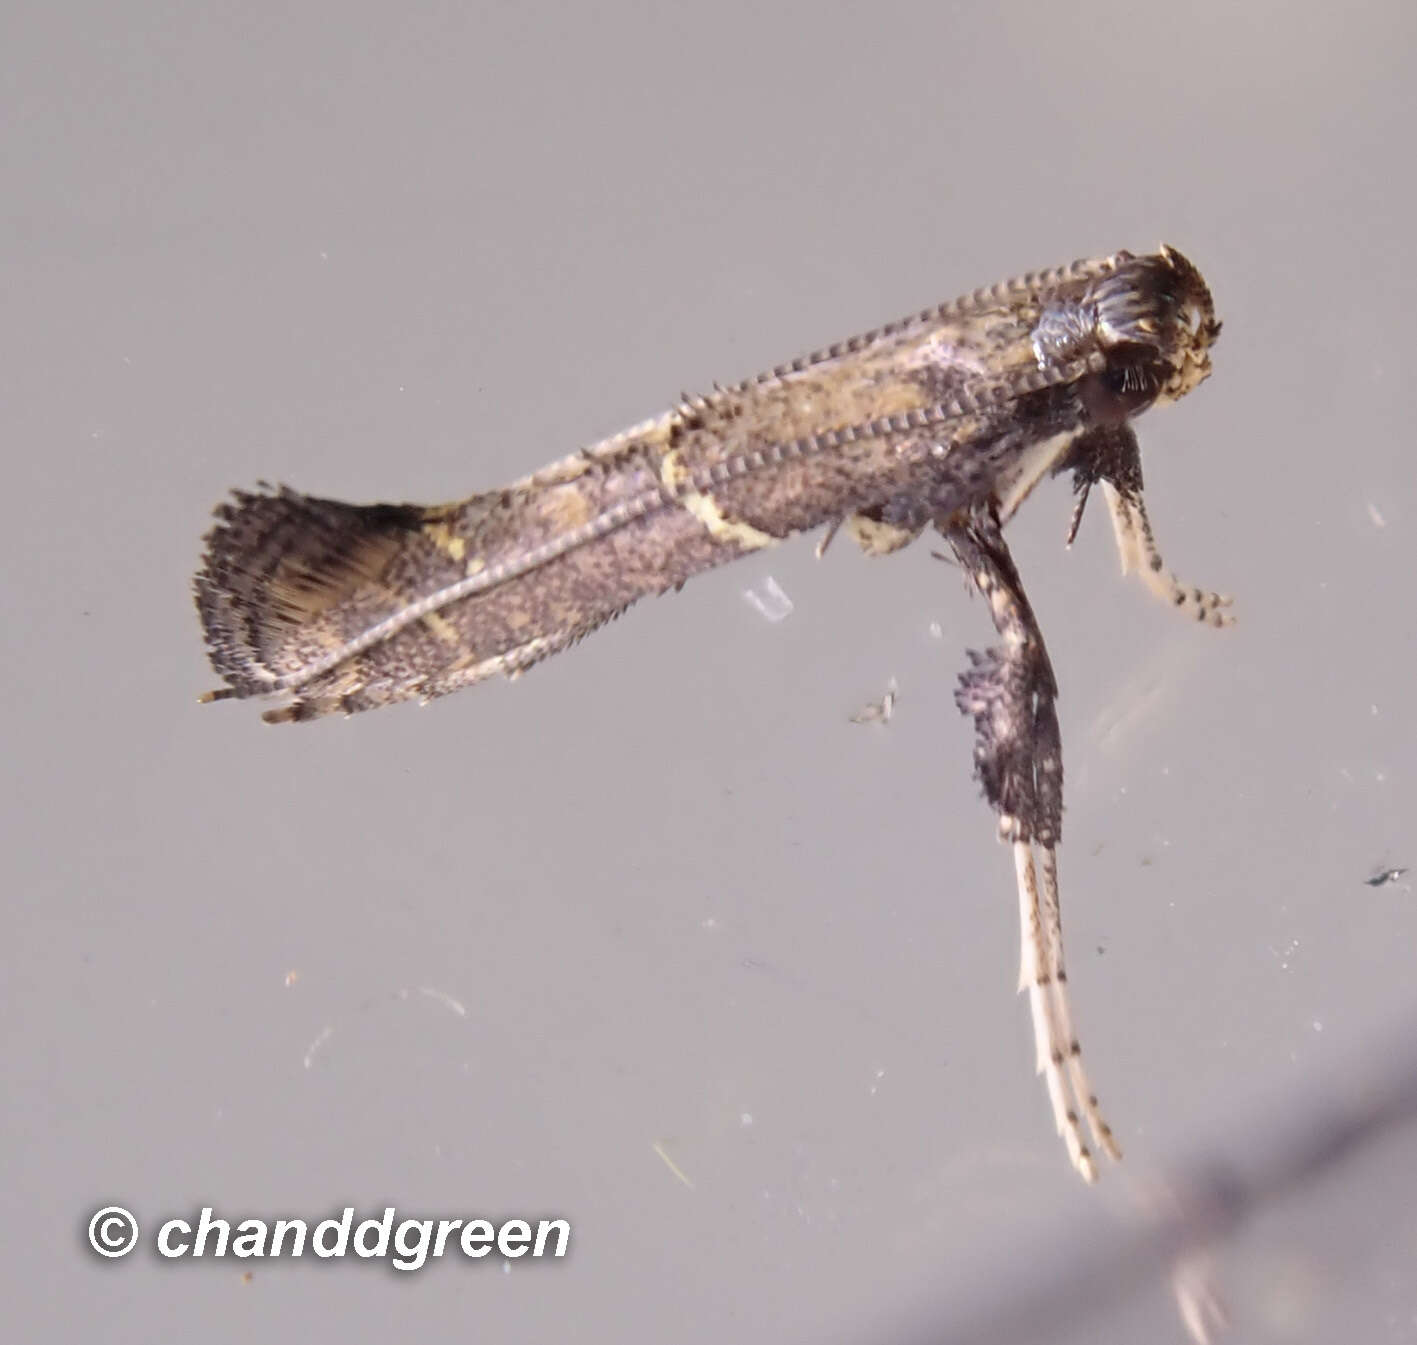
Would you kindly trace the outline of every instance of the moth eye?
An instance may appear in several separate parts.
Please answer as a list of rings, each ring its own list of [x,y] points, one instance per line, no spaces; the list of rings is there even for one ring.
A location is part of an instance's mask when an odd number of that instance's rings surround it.
[[[1163,371],[1153,356],[1116,360],[1082,385],[1083,399],[1091,417],[1097,422],[1116,423],[1140,413],[1155,399],[1163,383]]]
[[[1107,380],[1109,389],[1117,397],[1128,397],[1147,394],[1153,382],[1148,369],[1135,364],[1128,364],[1120,367],[1107,370],[1104,376]]]
[[[1109,392],[1116,396],[1122,396],[1127,390],[1131,371],[1129,367],[1124,367],[1113,369],[1109,369],[1102,375],[1103,381]]]

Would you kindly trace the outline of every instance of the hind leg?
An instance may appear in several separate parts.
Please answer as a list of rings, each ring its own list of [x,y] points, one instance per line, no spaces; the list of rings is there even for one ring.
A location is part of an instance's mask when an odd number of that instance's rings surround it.
[[[1013,847],[1021,927],[1020,990],[1028,991],[1034,1034],[1037,1071],[1044,1077],[1057,1129],[1077,1170],[1088,1182],[1097,1179],[1096,1161],[1083,1133],[1084,1121],[1095,1146],[1116,1159],[1121,1155],[1085,1072],[1067,994],[1055,849],[1060,839],[1062,811],[1061,741],[1055,706],[1057,686],[1040,631],[992,508],[941,520],[937,525],[987,603],[1002,643],[982,654],[970,651],[971,667],[961,676],[956,703],[975,723],[974,767],[988,801],[998,815],[999,835]]]

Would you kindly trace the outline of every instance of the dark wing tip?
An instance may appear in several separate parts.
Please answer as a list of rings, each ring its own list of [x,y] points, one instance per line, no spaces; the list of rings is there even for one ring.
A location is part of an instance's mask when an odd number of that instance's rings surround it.
[[[212,666],[228,686],[202,698],[206,700],[260,696],[300,688],[305,674],[347,638],[341,613],[353,597],[375,585],[425,519],[426,511],[415,505],[351,505],[261,483],[255,491],[237,490],[214,510],[215,522],[205,538],[205,553],[192,587]],[[267,714],[269,722],[303,721],[340,707],[327,696],[315,695]]]
[[[201,697],[203,702],[249,696],[267,691],[274,674],[264,660],[261,614],[263,589],[272,569],[271,541],[280,520],[288,511],[293,492],[274,490],[263,482],[257,492],[238,490],[214,509],[215,523],[204,538],[205,549],[200,569],[193,579],[193,592],[212,667],[229,685]]]

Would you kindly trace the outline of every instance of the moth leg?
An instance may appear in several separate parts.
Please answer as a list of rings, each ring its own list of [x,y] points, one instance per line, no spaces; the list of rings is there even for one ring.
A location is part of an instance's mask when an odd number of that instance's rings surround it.
[[[1144,504],[1142,470],[1137,439],[1129,425],[1099,427],[1080,438],[1062,465],[1074,471],[1074,486],[1080,497],[1070,524],[1068,543],[1074,538],[1091,485],[1100,483],[1109,508],[1123,574],[1137,573],[1151,592],[1191,618],[1218,627],[1232,624],[1231,597],[1185,585],[1167,568],[1158,549]]]
[[[1151,592],[1193,619],[1218,627],[1233,624],[1235,617],[1227,610],[1232,602],[1232,597],[1185,585],[1166,567],[1157,547],[1140,492],[1130,495],[1107,480],[1101,484],[1109,507],[1124,575],[1136,571]]]
[[[939,529],[987,602],[1002,644],[982,653],[970,651],[971,666],[961,677],[955,701],[976,724],[975,769],[989,803],[998,814],[999,836],[1012,845],[1018,890],[1021,933],[1020,990],[1028,991],[1035,1043],[1036,1069],[1044,1078],[1057,1128],[1075,1168],[1089,1183],[1097,1178],[1096,1160],[1083,1135],[1084,1119],[1095,1147],[1117,1159],[1121,1154],[1085,1072],[1067,995],[1056,858],[1062,819],[1061,737],[1055,709],[1057,686],[1042,636],[992,509],[940,520]]]
[[[1100,1111],[1097,1096],[1085,1071],[1067,992],[1067,975],[1064,963],[1063,939],[1055,844],[1039,845],[1040,907],[1045,955],[1045,972],[1053,994],[1052,1011],[1058,1024],[1055,1038],[1050,1044],[1050,1050],[1056,1050],[1056,1042],[1066,1043],[1066,1067],[1073,1094],[1086,1120],[1095,1145],[1115,1160],[1122,1159],[1121,1149]]]
[[[825,531],[815,549],[815,558],[819,560],[823,557],[845,521],[845,515],[834,518],[829,522]]]

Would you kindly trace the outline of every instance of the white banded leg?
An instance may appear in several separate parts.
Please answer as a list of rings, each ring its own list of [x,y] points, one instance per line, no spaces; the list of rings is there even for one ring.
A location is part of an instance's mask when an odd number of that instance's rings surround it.
[[[1231,597],[1185,585],[1167,568],[1159,552],[1143,501],[1143,475],[1138,442],[1130,424],[1103,425],[1087,431],[1074,442],[1059,470],[1072,470],[1078,499],[1067,530],[1066,544],[1070,546],[1076,535],[1092,484],[1101,484],[1107,500],[1123,575],[1136,572],[1152,593],[1190,618],[1219,627],[1232,623]]]
[[[999,834],[1013,846],[1021,926],[1020,988],[1029,994],[1037,1069],[1044,1079],[1056,1125],[1073,1165],[1088,1182],[1097,1177],[1096,1157],[1084,1136],[1084,1123],[1097,1149],[1115,1158],[1121,1155],[1085,1073],[1067,998],[1056,860],[1062,820],[1061,742],[1055,707],[1056,686],[1041,635],[993,512],[981,509],[938,525],[987,602],[1002,644],[982,654],[973,653],[956,695],[959,708],[975,720],[975,772],[999,818]]]
[[[1232,597],[1185,585],[1166,567],[1157,546],[1141,495],[1121,490],[1108,479],[1101,483],[1108,504],[1123,574],[1137,573],[1151,592],[1184,614],[1198,621],[1220,627],[1233,623],[1235,617],[1227,610],[1231,605]]]
[[[1062,1136],[1075,1166],[1088,1182],[1096,1179],[1095,1162],[1081,1135],[1081,1121],[1085,1121],[1095,1147],[1118,1161],[1122,1152],[1102,1114],[1084,1065],[1068,999],[1055,846],[1039,844],[1036,872],[1032,845],[1016,841],[1013,848],[1019,889],[1022,951],[1019,988],[1029,993],[1035,1040],[1037,1072],[1044,1076],[1058,1133]]]

